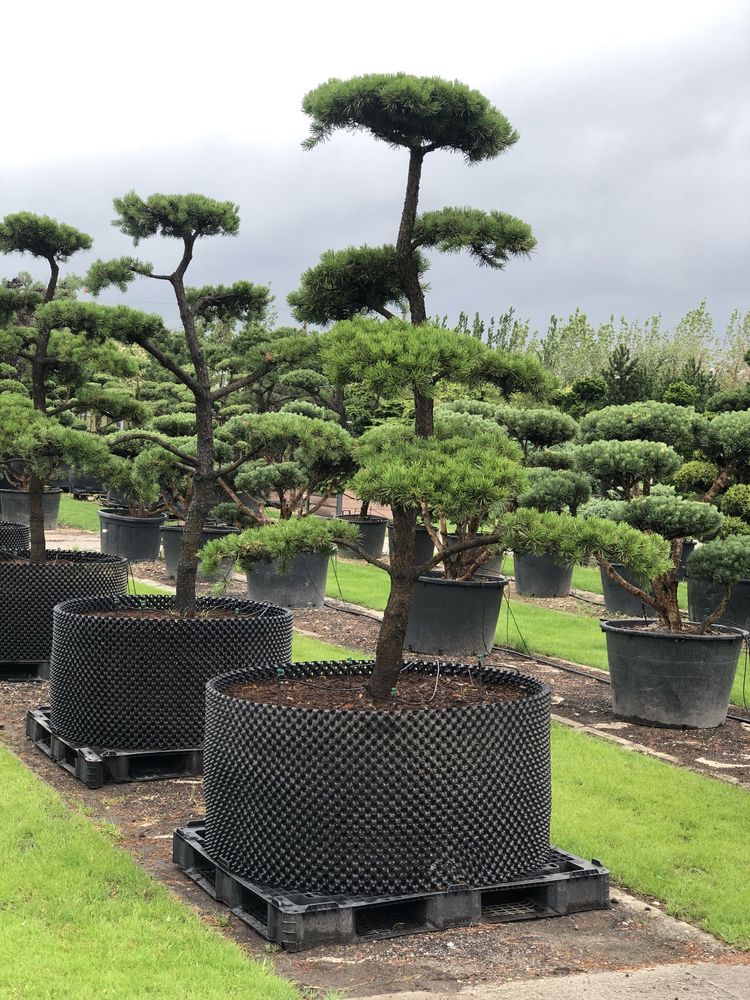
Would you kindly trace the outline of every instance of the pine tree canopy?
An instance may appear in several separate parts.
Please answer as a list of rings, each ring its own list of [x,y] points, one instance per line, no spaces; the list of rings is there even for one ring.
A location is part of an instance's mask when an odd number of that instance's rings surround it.
[[[131,238],[136,245],[143,239],[158,235],[165,237],[190,240],[199,237],[221,235],[236,235],[239,231],[239,207],[231,202],[221,202],[197,193],[178,195],[152,194],[145,200],[132,191],[114,200],[117,217],[112,224]]]
[[[56,221],[47,216],[41,216],[26,211],[8,215],[0,223],[0,253],[27,253],[51,262],[65,262],[78,251],[89,249],[93,242],[91,237],[73,227]]]
[[[481,265],[501,269],[512,256],[528,255],[536,245],[530,226],[521,220],[505,213],[494,210],[488,212],[468,207],[447,207],[424,213],[416,219],[412,242],[413,247],[430,247],[446,253],[453,253],[465,250]]]
[[[370,74],[345,80],[332,79],[309,92],[304,98],[302,108],[311,119],[311,134],[302,146],[309,149],[326,140],[338,129],[354,132],[363,130],[393,146],[420,148],[426,152],[438,149],[460,152],[471,163],[493,158],[516,142],[518,135],[505,117],[480,93],[457,81],[449,81],[436,77],[420,77],[399,73],[395,74]]]
[[[322,325],[351,318],[359,313],[372,312],[388,315],[391,308],[399,309],[404,299],[398,268],[397,252],[393,245],[374,247],[364,245],[336,251],[330,250],[323,253],[318,263],[302,274],[299,288],[287,296],[295,318],[300,322]],[[427,271],[429,264],[422,254],[417,254],[417,261],[420,278]]]

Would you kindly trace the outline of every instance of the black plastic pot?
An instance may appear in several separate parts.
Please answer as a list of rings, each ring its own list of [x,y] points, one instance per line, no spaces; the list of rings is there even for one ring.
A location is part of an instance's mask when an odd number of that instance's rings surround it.
[[[150,609],[173,609],[175,600],[172,596],[121,597],[66,601],[55,608],[53,653],[50,668],[50,720],[53,731],[77,745],[137,749],[175,749],[197,747],[203,743],[206,682],[229,665],[274,664],[286,662],[291,655],[292,615],[284,609],[233,598],[199,599],[199,609],[226,608],[236,613],[223,617],[147,618]],[[109,612],[117,609],[144,610],[144,615],[92,615],[85,612]]]
[[[503,571],[503,553],[499,554],[494,554],[482,564],[479,570],[480,576],[494,577],[498,578],[504,576]],[[460,540],[457,534],[449,534],[448,537],[450,544],[455,544]],[[474,554],[478,554],[480,550],[476,549]]]
[[[29,525],[30,521],[29,494],[26,490],[12,490],[0,490],[0,514],[3,519]],[[44,525],[45,530],[55,530],[58,526],[59,509],[62,490],[58,488],[45,490],[43,497]]]
[[[652,607],[627,591],[614,581],[600,568],[602,587],[606,610],[612,614],[626,615],[631,617],[650,618],[656,617],[656,612]],[[641,582],[621,564],[613,563],[613,568],[628,582],[643,589]]]
[[[434,556],[435,550],[433,542],[426,528],[419,525],[416,530],[414,557],[415,560],[414,565],[419,566],[426,562]],[[388,547],[390,552],[393,546],[393,523],[388,521],[387,528]]]
[[[94,477],[79,473],[71,469],[69,479],[69,489],[72,494],[77,495],[91,495],[95,494],[100,495],[106,494],[107,490],[102,481]]]
[[[687,560],[696,548],[696,541],[687,541],[684,543],[678,573],[678,581],[685,581],[687,578],[687,568],[686,566]]]
[[[47,561],[43,563],[28,562],[29,551],[18,553],[0,552],[0,661],[14,663],[40,663],[49,660],[52,643],[52,611],[57,604],[70,598],[100,595],[123,595],[127,593],[128,566],[124,559],[112,555],[83,551],[47,550]]]
[[[9,551],[15,551],[28,549],[30,545],[30,534],[29,527],[22,523],[2,520],[0,523],[0,550]]]
[[[311,552],[294,558],[284,565],[277,561],[264,561],[254,563],[251,569],[247,571],[247,587],[250,598],[257,601],[265,601],[288,608],[322,607],[325,599],[329,558],[325,553]]]
[[[184,528],[183,524],[172,524],[170,525],[162,525],[160,529],[164,560],[167,575],[171,577],[176,576],[179,559],[181,539]],[[227,526],[213,525],[205,525],[201,537],[199,550],[210,541],[231,534],[239,534],[239,529]],[[220,579],[224,574],[220,571],[216,573],[207,575],[202,573],[199,568],[198,573],[199,579],[210,581]]]
[[[114,508],[104,508],[99,510],[100,526],[100,547],[102,552],[120,555],[132,561],[153,561],[159,558],[161,538],[160,529],[166,518],[164,514],[153,514],[142,517],[130,516],[126,510]]]
[[[550,555],[534,555],[530,553],[514,552],[514,567],[515,589],[518,595],[548,598],[569,596],[572,582],[573,566],[563,564]]]
[[[715,728],[725,721],[741,646],[748,633],[739,629],[721,628],[722,634],[698,636],[694,634],[644,631],[637,626],[644,624],[639,620],[601,621],[601,627],[606,635],[613,708],[616,717],[643,724],[667,727]]]
[[[492,650],[504,588],[508,582],[506,578],[476,577],[469,581],[448,580],[436,574],[429,574],[418,579],[404,645],[405,649],[422,653],[456,656],[484,656]]]
[[[720,605],[724,594],[724,586],[689,577],[687,582],[689,618],[694,621],[703,622]],[[732,586],[730,600],[725,612],[718,620],[718,624],[750,630],[750,580],[740,580]]]
[[[339,515],[339,519],[355,524],[358,528],[360,536],[359,540],[361,544],[373,558],[379,558],[384,552],[386,529],[388,523],[386,517],[366,516],[350,514]],[[347,558],[361,558],[357,553],[342,544],[339,549],[341,555]]]
[[[482,683],[517,685],[519,699],[444,710],[407,709],[399,712],[289,708],[240,700],[226,693],[235,684],[264,674],[256,667],[213,679],[207,687],[204,781],[206,797],[206,849],[233,872],[257,884],[304,892],[379,895],[439,891],[458,885],[490,885],[544,865],[548,859],[550,803],[549,690],[543,683],[515,672],[483,668]],[[286,676],[307,677],[369,673],[372,663],[338,663],[288,664]],[[477,676],[477,667],[440,663],[440,672]],[[404,669],[435,675],[438,665],[413,662]]]

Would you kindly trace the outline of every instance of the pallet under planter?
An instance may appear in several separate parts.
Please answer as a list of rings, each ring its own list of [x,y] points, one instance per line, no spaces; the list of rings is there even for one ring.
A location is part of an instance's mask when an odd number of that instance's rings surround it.
[[[26,719],[26,735],[40,750],[90,789],[97,789],[110,782],[118,783],[164,779],[190,775],[201,775],[203,770],[203,748],[136,750],[82,746],[76,745],[54,733],[49,721],[50,709],[45,707],[28,711]]]
[[[175,830],[173,841],[173,862],[211,897],[227,905],[233,914],[267,939],[293,952],[321,945],[391,937],[482,923],[499,923],[566,915],[609,906],[609,872],[596,860],[589,863],[573,855],[551,848],[550,861],[542,869],[496,885],[479,888],[457,885],[443,892],[376,897],[335,895],[325,896],[260,886],[232,874],[224,864],[208,855],[204,843],[205,821],[193,821]]]
[[[15,682],[48,680],[50,675],[50,665],[49,660],[34,660],[32,661],[0,661],[0,681],[11,681]]]

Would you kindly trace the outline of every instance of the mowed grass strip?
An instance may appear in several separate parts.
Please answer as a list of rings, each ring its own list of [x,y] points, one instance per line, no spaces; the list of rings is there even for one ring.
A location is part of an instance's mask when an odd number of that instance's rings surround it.
[[[618,882],[640,893],[664,901],[667,913],[695,924],[744,950],[750,947],[750,795],[741,789],[614,746],[556,724],[552,726],[553,806],[552,843],[581,856],[600,859]]]
[[[13,755],[0,747],[0,785],[3,790],[3,807],[0,811],[0,995],[6,1000],[88,1000],[177,997],[201,1000],[292,1000],[299,995],[264,963],[248,960],[239,948],[206,925],[164,887],[146,875],[116,843],[116,830],[106,825],[97,828],[83,816],[68,809],[58,794],[24,767]]]

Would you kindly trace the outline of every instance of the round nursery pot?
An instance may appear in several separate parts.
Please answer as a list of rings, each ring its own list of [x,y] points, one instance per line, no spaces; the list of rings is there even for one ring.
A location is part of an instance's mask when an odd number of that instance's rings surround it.
[[[160,529],[164,560],[167,575],[171,577],[176,576],[179,559],[181,539],[184,528],[183,524],[171,524],[169,525],[162,525]],[[199,550],[210,541],[231,534],[239,534],[239,529],[234,527],[217,525],[204,525],[201,537]],[[199,568],[197,577],[203,580],[214,581],[222,578],[223,574],[219,572],[207,575],[202,573]]]
[[[426,528],[420,525],[416,529],[414,556],[414,565],[418,566],[426,562],[433,557],[435,551],[433,542]],[[390,552],[393,546],[393,523],[388,521],[387,528],[388,548]]]
[[[9,551],[13,552],[19,550],[28,549],[30,545],[30,534],[29,527],[23,523],[8,521],[0,521],[0,550]]]
[[[29,525],[30,521],[30,514],[29,495],[27,490],[0,490],[0,513],[3,519]],[[58,526],[59,507],[62,490],[58,488],[45,490],[43,497],[44,526],[45,530],[55,530]]]
[[[325,599],[329,557],[327,553],[311,552],[298,556],[283,564],[279,561],[262,561],[254,563],[247,571],[247,587],[250,598],[257,601],[265,601],[288,608],[322,607]]]
[[[49,660],[52,643],[53,607],[69,598],[102,595],[126,595],[128,568],[125,559],[107,554],[82,551],[47,550],[47,562],[31,564],[28,551],[16,553],[0,552],[0,659],[5,662],[43,662]]]
[[[199,599],[197,617],[172,616],[175,600],[171,595],[143,597],[95,598],[62,602],[55,610],[53,654],[50,666],[50,722],[55,733],[78,744],[111,748],[172,749],[199,747],[203,742],[206,681],[232,664],[278,664],[291,657],[292,615],[284,609],[234,598]],[[215,617],[208,617],[212,610],[220,613]]]
[[[653,608],[628,592],[606,574],[603,568],[600,568],[602,588],[606,610],[612,614],[626,615],[632,617],[637,616],[641,618],[653,618],[656,614]],[[624,565],[613,562],[612,567],[627,581],[637,586],[641,585],[636,577],[630,573]]]
[[[566,565],[549,555],[535,555],[528,553],[513,552],[514,566],[515,590],[520,595],[548,598],[569,596],[571,587],[573,566]]]
[[[246,700],[231,693],[235,686],[270,674],[257,667],[214,678],[207,686],[204,779],[206,799],[206,848],[233,871],[255,883],[303,892],[378,895],[439,891],[464,883],[474,887],[488,886],[543,866],[549,857],[550,780],[550,725],[549,690],[543,683],[512,671],[484,668],[481,675],[483,685],[508,685],[516,698],[445,709],[406,709],[401,711],[335,710],[281,706]],[[287,678],[368,674],[372,663],[296,663],[285,667]],[[454,664],[409,663],[404,671],[477,678],[476,667]]]
[[[616,717],[630,721],[665,727],[713,728],[722,724],[725,720],[740,651],[746,631],[721,626],[718,634],[702,635],[644,630],[642,620],[601,621],[601,627],[606,635],[613,708]]]
[[[696,548],[696,541],[687,541],[684,543],[678,573],[678,580],[682,582],[687,579],[687,568],[686,566],[687,560]]]
[[[120,555],[132,561],[155,561],[159,556],[161,538],[159,529],[166,519],[165,514],[153,514],[142,517],[130,516],[126,510],[115,508],[104,508],[99,510],[100,528],[100,547],[102,552]]]
[[[359,529],[360,543],[374,559],[383,555],[387,522],[386,517],[372,516],[363,516],[351,514],[342,514],[337,518],[356,525]],[[340,554],[348,558],[361,558],[356,552],[343,545],[339,546]]]
[[[476,577],[469,581],[450,580],[436,574],[419,576],[404,644],[406,649],[423,653],[455,656],[459,655],[484,656],[492,649],[504,589],[508,582],[507,578]]]
[[[687,585],[689,618],[694,621],[703,622],[720,604],[724,594],[724,586],[695,578],[688,578]],[[717,624],[750,630],[750,580],[740,580],[732,586],[729,604]]]
[[[69,479],[69,491],[74,495],[88,495],[99,494],[103,495],[107,493],[107,489],[102,482],[94,477],[78,473],[71,469]]]

